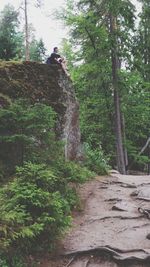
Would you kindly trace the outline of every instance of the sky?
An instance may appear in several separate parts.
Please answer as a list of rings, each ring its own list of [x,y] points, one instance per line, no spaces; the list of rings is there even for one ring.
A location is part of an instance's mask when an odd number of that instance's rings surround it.
[[[35,34],[36,38],[38,39],[42,38],[46,47],[48,54],[52,52],[53,47],[57,46],[59,47],[61,42],[63,38],[67,38],[67,30],[64,26],[60,21],[56,21],[52,15],[53,11],[57,9],[61,9],[65,4],[65,0],[43,0],[44,4],[41,9],[35,7],[36,0],[27,0],[30,4],[28,8],[28,11],[29,23],[32,23],[36,31]],[[4,6],[9,3],[15,7],[15,9],[19,8],[19,7],[23,1],[24,0],[0,0],[0,11],[3,10]],[[136,6],[137,11],[139,11],[141,6],[139,2],[136,1],[138,0],[132,0],[133,4],[137,5]],[[22,12],[22,21],[23,19],[23,10]]]

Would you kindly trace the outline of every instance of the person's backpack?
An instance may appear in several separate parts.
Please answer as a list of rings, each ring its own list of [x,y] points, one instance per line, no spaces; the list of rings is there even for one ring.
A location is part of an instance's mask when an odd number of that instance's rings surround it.
[[[46,64],[51,64],[50,57],[48,57],[46,61]]]

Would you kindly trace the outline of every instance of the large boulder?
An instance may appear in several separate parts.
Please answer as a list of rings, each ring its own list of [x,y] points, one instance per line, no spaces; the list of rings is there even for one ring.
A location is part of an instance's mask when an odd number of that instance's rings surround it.
[[[29,99],[32,103],[39,102],[47,104],[51,106],[55,111],[58,115],[58,117],[56,129],[56,133],[59,138],[65,141],[65,153],[66,159],[73,160],[77,160],[79,156],[80,146],[79,114],[79,105],[77,101],[71,80],[68,78],[60,66],[54,65],[50,65],[33,62],[0,62],[0,107],[7,105],[7,100],[9,103],[9,99],[13,100],[21,98],[25,98]]]

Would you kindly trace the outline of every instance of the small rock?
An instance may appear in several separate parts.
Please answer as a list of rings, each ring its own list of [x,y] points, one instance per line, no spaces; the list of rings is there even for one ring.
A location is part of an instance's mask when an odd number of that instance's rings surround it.
[[[116,170],[110,170],[109,173],[112,174],[118,174],[120,173]]]
[[[129,195],[132,196],[137,196],[139,192],[138,190],[134,191]]]
[[[150,240],[150,233],[148,234],[147,234],[146,238]]]

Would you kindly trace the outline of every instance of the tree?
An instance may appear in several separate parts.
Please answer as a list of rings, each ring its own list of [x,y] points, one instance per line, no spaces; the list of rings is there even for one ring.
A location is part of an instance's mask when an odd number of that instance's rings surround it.
[[[33,39],[30,44],[30,59],[33,61],[41,62],[45,61],[46,58],[45,57],[46,48],[45,47],[42,39],[41,38],[38,42],[36,39]]]
[[[27,0],[24,0],[24,8],[25,22],[25,57],[26,61],[29,61],[30,57],[29,50],[29,38],[28,23],[28,19],[27,4]]]
[[[115,15],[111,14],[110,15],[110,32],[111,36],[113,39],[113,45],[111,49],[112,72],[112,82],[114,94],[114,98],[115,116],[115,131],[116,137],[117,159],[117,163],[118,169],[121,173],[125,174],[125,161],[124,157],[123,140],[122,130],[121,115],[120,99],[118,83],[118,72],[120,68],[119,60],[118,57],[118,53],[117,48],[118,50],[117,40],[115,36],[116,36],[117,26],[117,19]]]
[[[28,1],[26,0],[24,0],[24,7],[22,9],[24,10],[25,22],[25,57],[26,61],[29,61],[30,59],[30,50],[29,35],[29,31],[28,16]],[[35,3],[37,7],[41,7],[42,3],[42,0],[36,0]]]
[[[23,38],[22,34],[19,30],[19,23],[18,12],[14,10],[14,7],[10,5],[6,5],[0,15],[0,58],[4,60],[10,60],[16,58],[21,58],[22,56]]]
[[[112,99],[110,87],[110,69],[109,52],[107,38],[109,37],[104,24],[102,27],[98,27],[99,23],[99,16],[96,15],[91,7],[88,9],[81,5],[76,6],[75,4],[69,2],[69,8],[66,13],[63,10],[63,16],[67,19],[66,23],[70,28],[71,35],[70,42],[75,48],[73,69],[71,70],[74,81],[76,92],[80,102],[80,122],[82,137],[82,141],[90,144],[94,150],[101,144],[105,152],[110,155],[112,162],[114,157],[113,153],[114,139],[112,132],[112,116],[113,112],[112,107]],[[73,56],[69,57],[67,54],[69,50],[66,51],[67,58],[73,60]],[[87,13],[83,12],[85,8]],[[77,11],[80,14],[77,16]]]
[[[150,123],[149,118],[150,108],[150,78],[149,74],[150,70],[150,39],[149,35],[150,31],[150,3],[146,0],[142,0],[142,9],[139,15],[139,23],[136,31],[134,35],[134,41],[132,49],[132,57],[133,59],[130,66],[131,70],[127,83],[129,88],[128,93],[128,98],[125,99],[125,113],[127,125],[128,125],[126,133],[127,133],[127,143],[129,155],[131,163],[130,165],[133,167],[133,165],[142,170],[143,166],[145,167],[148,159],[145,154],[139,154],[142,148],[145,144],[149,136]],[[130,106],[130,109],[127,107]]]
[[[125,130],[126,129],[123,129],[124,124],[123,121],[123,117],[121,109],[121,94],[120,96],[121,91],[119,87],[119,72],[121,69],[121,53],[124,60],[126,55],[121,52],[120,47],[122,48],[122,38],[123,36],[121,30],[121,26],[125,31],[126,29],[126,33],[133,28],[133,18],[134,16],[132,12],[131,5],[130,1],[120,1],[112,0],[109,6],[110,29],[111,49],[112,74],[112,81],[114,96],[115,119],[115,125],[116,145],[117,163],[118,169],[120,172],[125,174],[126,172],[125,153],[125,149],[123,143],[123,134]],[[126,13],[124,14],[123,8],[125,8],[127,12],[128,10],[128,16]],[[125,20],[126,18],[127,22],[126,24]],[[130,23],[129,25],[129,21],[130,19]],[[120,23],[123,22],[125,23]]]
[[[68,39],[64,38],[63,39],[61,43],[61,46],[60,51],[61,49],[61,54],[64,55],[64,56],[67,60],[67,66],[70,72],[74,71],[73,70],[75,61],[76,61],[76,57],[72,50],[72,46]]]
[[[35,31],[32,25],[33,24],[26,23],[25,32],[26,45],[24,47],[24,33],[19,30],[19,12],[14,10],[14,6],[7,5],[1,13],[0,20],[0,58],[3,59],[7,60],[14,59],[24,59],[29,60],[29,54],[32,61],[37,61],[41,62],[46,59],[45,58],[45,53],[46,49],[44,45],[43,41],[41,38],[38,42],[35,37],[34,32]],[[27,10],[26,9],[25,15],[26,14]],[[25,58],[24,56],[25,53]]]
[[[66,23],[70,28],[70,34],[80,51],[80,62],[81,66],[78,66],[80,72],[78,77],[81,77],[80,81],[79,90],[80,91],[79,95],[83,94],[83,87],[84,89],[84,103],[80,104],[83,106],[85,102],[85,98],[89,100],[89,98],[96,99],[93,103],[90,100],[93,111],[96,105],[100,106],[103,101],[103,109],[105,112],[105,126],[108,124],[106,121],[110,121],[109,125],[110,133],[107,142],[102,139],[100,131],[99,140],[104,148],[111,139],[114,143],[114,138],[111,137],[113,127],[115,131],[117,153],[117,165],[120,172],[124,173],[125,169],[123,139],[122,107],[122,100],[123,92],[121,87],[122,83],[121,79],[124,77],[121,74],[121,62],[128,63],[131,56],[131,32],[134,27],[134,7],[130,1],[115,0],[107,1],[96,1],[85,0],[74,3],[68,2],[68,7],[67,12],[63,12],[62,18],[66,21]],[[91,131],[96,131],[99,127],[92,127],[93,123],[93,117],[90,126],[85,127],[91,127]],[[100,122],[99,126],[107,131],[109,131],[104,125]],[[101,116],[102,114],[102,108],[100,112],[97,116]],[[98,121],[103,121],[102,117]],[[89,113],[89,109],[85,111]],[[107,134],[103,132],[103,136]],[[113,150],[111,154],[115,154]],[[100,102],[98,104],[98,98]]]
[[[147,0],[143,0],[139,2],[142,2],[142,11],[139,17],[140,17],[140,21],[137,34],[135,39],[134,56],[134,68],[136,68],[142,75],[144,80],[148,82],[150,82],[150,74],[149,76],[150,70],[150,2]]]

